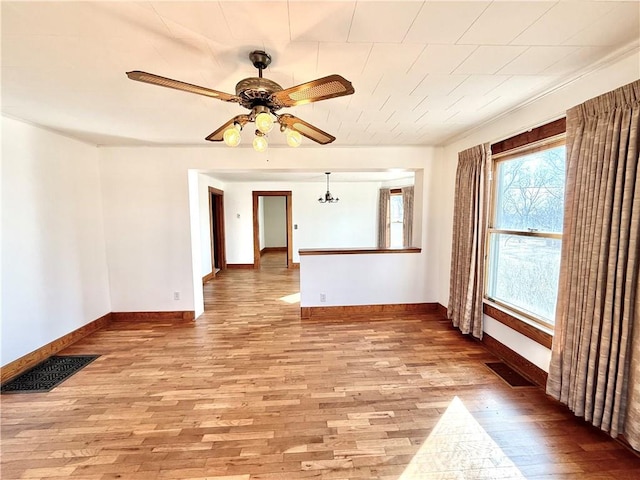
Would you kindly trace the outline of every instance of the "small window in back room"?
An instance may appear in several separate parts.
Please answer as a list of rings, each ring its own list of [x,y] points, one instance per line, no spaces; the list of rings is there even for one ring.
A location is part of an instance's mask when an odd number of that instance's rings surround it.
[[[402,248],[404,240],[403,231],[403,197],[401,192],[398,188],[397,190],[392,190],[390,196],[390,207],[389,211],[390,223],[390,248]]]
[[[381,188],[379,199],[379,217],[378,248],[406,248],[412,246],[413,201],[414,190],[413,186],[398,188]]]

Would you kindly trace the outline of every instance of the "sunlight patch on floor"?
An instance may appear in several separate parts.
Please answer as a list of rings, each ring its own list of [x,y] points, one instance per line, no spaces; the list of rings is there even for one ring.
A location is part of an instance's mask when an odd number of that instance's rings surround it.
[[[525,478],[513,463],[473,417],[459,398],[455,397],[428,437],[398,480],[437,480],[452,479],[461,480],[494,479],[524,480]]]
[[[293,294],[279,298],[279,300],[290,304],[299,303],[300,301],[300,292],[298,292]]]

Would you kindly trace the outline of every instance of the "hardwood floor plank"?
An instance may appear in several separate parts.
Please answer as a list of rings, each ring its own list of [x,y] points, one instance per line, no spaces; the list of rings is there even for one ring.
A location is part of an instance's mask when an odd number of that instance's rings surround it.
[[[47,394],[2,395],[1,472],[2,480],[23,478],[103,480],[118,479],[278,480],[333,479],[421,480],[455,478],[601,479],[640,479],[640,457],[578,419],[535,387],[511,389],[483,364],[497,359],[481,345],[462,336],[436,313],[410,312],[351,317],[339,316],[302,321],[298,303],[287,303],[298,290],[300,270],[279,268],[264,254],[262,270],[225,270],[204,285],[206,314],[190,324],[146,321],[114,322],[64,350],[65,354],[101,354],[96,361]],[[477,424],[474,430],[464,430],[448,413],[457,398],[469,423]]]

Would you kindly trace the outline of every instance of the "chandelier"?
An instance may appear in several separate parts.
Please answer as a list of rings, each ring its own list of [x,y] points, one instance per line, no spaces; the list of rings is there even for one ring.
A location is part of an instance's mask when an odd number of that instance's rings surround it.
[[[327,177],[327,190],[324,196],[325,197],[321,197],[317,200],[321,203],[337,203],[339,200],[339,198],[334,198],[330,192],[329,187],[329,178],[330,172],[324,172]]]

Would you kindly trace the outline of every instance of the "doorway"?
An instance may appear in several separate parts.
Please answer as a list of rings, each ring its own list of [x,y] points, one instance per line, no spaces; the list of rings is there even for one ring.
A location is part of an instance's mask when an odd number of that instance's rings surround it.
[[[208,186],[209,196],[210,225],[211,247],[211,259],[212,275],[214,276],[222,270],[226,269],[225,233],[224,224],[224,191]]]
[[[261,264],[260,259],[261,255],[260,236],[260,228],[261,230],[259,208],[260,197],[285,197],[286,234],[286,268],[294,268],[293,262],[292,225],[292,191],[253,191],[253,232],[254,254],[254,269],[259,269]]]

